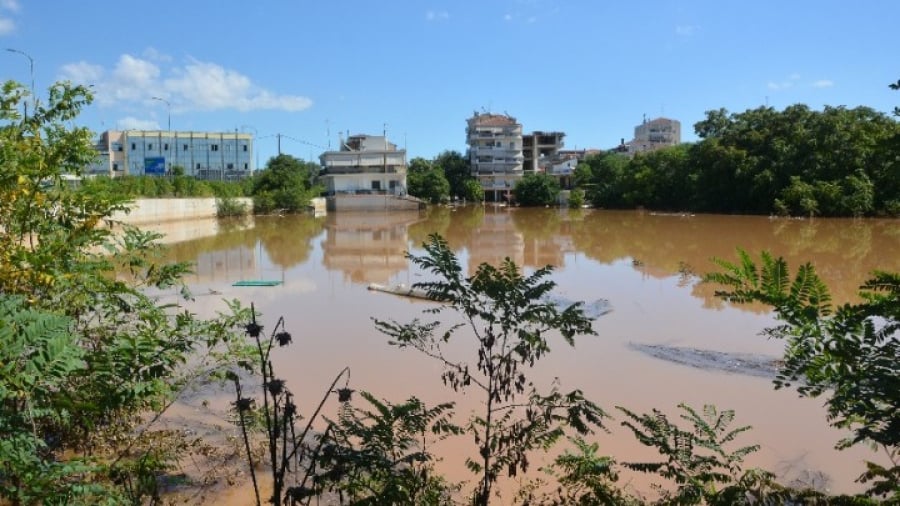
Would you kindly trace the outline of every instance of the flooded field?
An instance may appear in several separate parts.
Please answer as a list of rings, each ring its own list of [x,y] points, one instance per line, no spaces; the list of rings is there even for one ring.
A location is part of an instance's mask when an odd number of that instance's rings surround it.
[[[696,275],[715,269],[711,257],[734,259],[737,247],[755,254],[763,250],[785,257],[793,268],[809,260],[829,284],[836,302],[852,301],[857,288],[873,269],[900,271],[900,220],[786,220],[761,217],[660,215],[639,212],[465,207],[433,209],[422,213],[333,214],[326,217],[273,217],[218,225],[213,235],[172,244],[172,259],[195,263],[195,274],[187,279],[197,297],[193,310],[207,314],[226,309],[222,299],[238,299],[248,305],[253,301],[269,325],[283,315],[296,344],[277,353],[275,367],[298,397],[301,410],[312,409],[335,374],[346,365],[351,369],[352,387],[398,403],[413,395],[428,403],[455,400],[461,414],[479,405],[476,398],[456,395],[441,384],[439,366],[413,351],[394,349],[373,325],[372,317],[405,322],[420,316],[433,303],[366,290],[369,283],[410,285],[424,278],[403,255],[408,250],[417,253],[430,232],[444,235],[470,271],[482,262],[496,263],[506,256],[529,269],[552,264],[559,296],[574,300],[608,300],[613,310],[595,321],[596,336],[578,339],[574,349],[559,340],[534,372],[535,383],[548,385],[557,378],[563,389],[582,388],[587,396],[615,415],[615,405],[642,413],[656,408],[675,415],[681,401],[699,408],[706,404],[737,410],[737,424],[754,426],[738,443],[763,446],[747,463],[775,471],[782,481],[803,483],[842,493],[859,490],[853,479],[863,471],[862,459],[878,459],[863,447],[840,452],[832,448],[844,434],[828,427],[821,399],[800,399],[794,391],[775,391],[767,375],[719,367],[704,367],[703,357],[752,357],[761,369],[780,356],[782,345],[759,336],[760,331],[775,322],[763,307],[731,307],[713,296],[714,287],[698,284]],[[653,453],[640,446],[615,419],[609,422],[610,433],[596,436],[602,452],[623,461],[652,457]],[[468,439],[440,447],[443,468],[452,479],[467,479],[461,459],[476,452]],[[272,287],[232,287],[240,280],[278,280],[283,284]],[[689,360],[666,360],[665,349],[689,350]],[[476,359],[461,340],[456,351]],[[644,478],[632,477],[634,486],[642,488]]]

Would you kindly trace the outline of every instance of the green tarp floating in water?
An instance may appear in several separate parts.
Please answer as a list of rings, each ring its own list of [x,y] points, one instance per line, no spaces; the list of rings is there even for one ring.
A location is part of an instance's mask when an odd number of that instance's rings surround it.
[[[232,286],[276,286],[281,284],[281,281],[277,280],[247,280],[243,281],[234,282]]]

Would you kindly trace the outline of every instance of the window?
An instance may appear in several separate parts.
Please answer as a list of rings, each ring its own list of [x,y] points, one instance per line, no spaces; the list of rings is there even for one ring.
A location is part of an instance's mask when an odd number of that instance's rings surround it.
[[[210,146],[210,150],[213,151],[218,151],[219,149],[219,148],[218,144],[211,144]]]
[[[187,151],[188,149],[188,144],[184,144],[183,147],[183,151]]]
[[[228,163],[227,165],[227,169],[229,170],[233,170],[234,168],[234,164],[232,163]]]
[[[167,151],[168,151],[169,147],[169,145],[170,144],[166,143],[164,145],[164,150]]]
[[[136,143],[132,143],[131,145],[131,149],[134,150],[136,150]]]
[[[244,167],[243,167],[245,171],[248,170],[248,164],[246,163],[244,163]]]
[[[374,190],[380,190],[381,188],[380,181],[372,181],[371,184],[371,189]]]
[[[117,163],[113,163],[113,171],[117,171],[119,170],[118,165]]]
[[[154,144],[150,143],[147,146],[148,151],[153,149],[153,145]]]
[[[201,164],[199,163],[196,164],[196,169],[199,170],[201,169]]]
[[[245,145],[243,145],[243,151],[246,152],[248,151],[248,147],[245,143]]]

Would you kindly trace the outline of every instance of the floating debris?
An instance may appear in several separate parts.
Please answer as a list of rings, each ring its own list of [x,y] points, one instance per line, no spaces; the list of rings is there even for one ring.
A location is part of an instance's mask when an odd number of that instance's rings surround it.
[[[246,280],[242,281],[238,281],[232,284],[232,286],[241,287],[248,287],[271,286],[276,286],[281,284],[281,280]]]
[[[675,363],[705,370],[714,370],[772,379],[778,374],[778,359],[774,357],[760,354],[738,353],[731,353],[693,348],[633,343],[629,343],[629,347],[653,357]]]
[[[430,297],[424,289],[402,283],[390,286],[373,283],[368,285],[368,290],[392,294],[402,296],[439,302],[440,301]],[[612,311],[612,307],[608,300],[604,299],[598,299],[592,302],[583,302],[582,309],[584,313],[588,318],[595,319]],[[561,296],[555,295],[549,295],[542,298],[546,302],[555,305],[558,309],[563,310],[567,308],[576,302]]]

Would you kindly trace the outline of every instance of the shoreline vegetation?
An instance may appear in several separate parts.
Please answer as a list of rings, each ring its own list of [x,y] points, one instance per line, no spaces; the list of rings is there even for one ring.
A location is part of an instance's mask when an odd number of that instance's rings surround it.
[[[792,273],[782,258],[739,251],[735,260],[719,259],[704,281],[720,288],[716,295],[732,304],[758,303],[772,308],[780,324],[766,332],[786,345],[772,386],[824,401],[830,424],[847,434],[837,448],[865,445],[881,448],[884,459],[859,466],[862,494],[842,495],[779,484],[773,472],[745,467],[744,458],[760,449],[732,410],[680,404],[677,418],[656,409],[643,414],[622,406],[604,407],[575,390],[533,382],[532,369],[560,339],[572,347],[584,336],[596,335],[588,305],[553,300],[552,266],[527,271],[508,258],[496,265],[481,263],[469,275],[445,239],[433,232],[423,244],[424,254],[406,258],[428,275],[410,287],[438,302],[410,322],[373,319],[388,344],[436,362],[449,399],[465,393],[481,400],[476,411],[457,414],[452,399],[430,407],[418,399],[386,400],[350,382],[350,369],[338,370],[317,409],[302,414],[270,360],[272,352],[291,343],[290,322],[280,318],[266,333],[256,311],[232,300],[218,315],[205,319],[150,295],[165,291],[189,301],[193,296],[183,282],[190,265],[163,263],[159,235],[112,223],[135,195],[117,184],[149,185],[148,179],[90,180],[76,189],[63,184],[65,174],[78,173],[94,156],[89,130],[72,125],[92,97],[90,89],[62,82],[51,86],[46,104],[35,100],[21,84],[5,82],[0,97],[0,390],[0,503],[16,505],[59,504],[166,504],[166,493],[183,480],[179,464],[210,449],[210,441],[188,430],[169,430],[158,423],[189,387],[200,382],[232,382],[235,400],[227,406],[230,422],[241,431],[238,446],[253,478],[256,504],[306,504],[323,497],[345,504],[762,504],[870,504],[900,501],[900,274],[875,271],[860,289],[859,302],[833,305],[829,290],[808,262]],[[779,113],[767,107],[734,115],[715,110],[696,126],[701,142],[629,158],[606,154],[579,166],[576,180],[594,206],[641,206],[663,210],[865,216],[898,214],[898,123],[869,109],[827,108],[821,113],[794,105]],[[220,189],[220,197],[253,196],[255,212],[300,211],[318,192],[315,167],[281,154],[240,188]],[[652,455],[645,460],[603,455],[590,437],[613,423],[613,415]],[[470,487],[463,489],[437,472],[432,446],[447,439],[469,448]],[[461,154],[446,152],[442,169],[452,195],[477,198]],[[533,175],[513,192],[521,204],[545,205],[554,188],[547,175]],[[625,470],[648,475],[656,487],[637,492],[617,481]],[[531,464],[552,448],[561,452],[547,468],[558,487],[548,486]],[[158,197],[162,184],[203,189],[199,182],[176,177],[152,181]],[[341,404],[334,419],[319,415],[328,400]],[[500,482],[521,484],[513,495],[499,496]],[[256,480],[265,472],[271,477],[272,496]],[[470,344],[466,350],[444,344],[463,339]],[[310,378],[311,385],[332,379]]]

